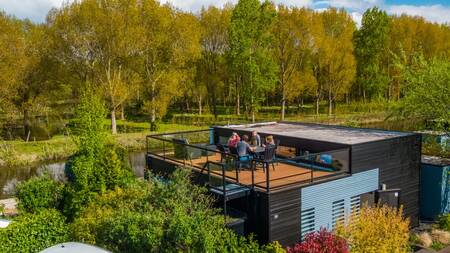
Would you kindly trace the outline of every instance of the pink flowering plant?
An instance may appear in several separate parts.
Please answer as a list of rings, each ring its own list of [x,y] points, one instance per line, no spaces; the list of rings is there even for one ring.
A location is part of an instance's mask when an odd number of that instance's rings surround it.
[[[287,253],[349,253],[349,248],[347,243],[345,239],[338,236],[327,230],[323,228],[321,230],[307,234],[303,242],[296,244],[293,248],[287,247]]]

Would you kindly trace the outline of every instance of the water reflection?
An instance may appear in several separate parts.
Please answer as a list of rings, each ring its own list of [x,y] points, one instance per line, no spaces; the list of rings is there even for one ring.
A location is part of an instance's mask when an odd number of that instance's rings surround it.
[[[55,163],[44,164],[36,166],[29,167],[9,168],[0,168],[0,199],[11,197],[14,195],[16,185],[20,182],[28,179],[34,176],[39,176],[47,173],[53,178],[59,181],[64,181],[66,180],[64,172],[65,162],[53,162]],[[145,152],[133,152],[129,154],[129,163],[134,173],[138,177],[144,177],[145,161]]]

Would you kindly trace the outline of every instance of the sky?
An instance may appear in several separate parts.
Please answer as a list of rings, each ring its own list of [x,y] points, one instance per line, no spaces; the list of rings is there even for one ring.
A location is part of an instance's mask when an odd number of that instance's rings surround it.
[[[367,8],[377,6],[385,10],[390,14],[400,14],[405,13],[411,15],[415,15],[422,16],[429,21],[441,23],[450,23],[450,0],[271,0],[277,4],[282,3],[289,6],[293,5],[298,6],[306,6],[318,10],[331,7],[345,8],[351,15],[357,24],[360,24],[362,15]],[[8,14],[13,15],[19,18],[27,18],[35,22],[44,22],[48,11],[52,8],[61,6],[63,2],[73,0],[0,0],[0,9]],[[228,2],[236,3],[238,0],[159,0],[162,2],[168,2],[175,6],[184,10],[196,12],[203,6],[213,5],[222,6]]]

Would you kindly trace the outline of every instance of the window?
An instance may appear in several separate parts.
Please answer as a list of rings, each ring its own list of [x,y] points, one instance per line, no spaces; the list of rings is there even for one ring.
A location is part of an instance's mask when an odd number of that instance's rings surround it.
[[[345,220],[345,201],[343,200],[339,200],[332,203],[332,226],[333,230],[335,228],[337,224],[343,223]]]
[[[315,209],[313,208],[309,208],[311,209],[303,210],[301,212],[301,237],[302,241],[303,239],[307,234],[312,232],[315,231]]]

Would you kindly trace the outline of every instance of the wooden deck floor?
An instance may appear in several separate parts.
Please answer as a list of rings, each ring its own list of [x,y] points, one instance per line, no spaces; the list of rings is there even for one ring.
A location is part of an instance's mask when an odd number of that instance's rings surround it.
[[[271,165],[269,169],[269,174],[270,188],[280,187],[294,183],[299,183],[303,182],[306,183],[310,181],[312,176],[315,180],[321,177],[335,174],[334,172],[318,171],[313,171],[311,174],[311,170],[298,166],[280,162],[279,164],[274,164],[275,170]],[[196,159],[192,159],[192,166],[198,167],[193,169],[200,171],[198,168],[201,168],[209,161],[220,163],[220,153],[206,157],[206,155]],[[267,186],[266,181],[266,174],[259,165],[254,172],[254,179],[255,185],[264,188]],[[246,169],[244,168],[238,172],[239,183],[247,185],[252,185],[252,173],[250,169]],[[225,173],[230,178],[236,180],[236,170],[230,170]],[[190,165],[191,161],[186,161],[186,165]],[[222,173],[217,167],[217,173]],[[207,170],[203,170],[203,173],[207,174]]]

